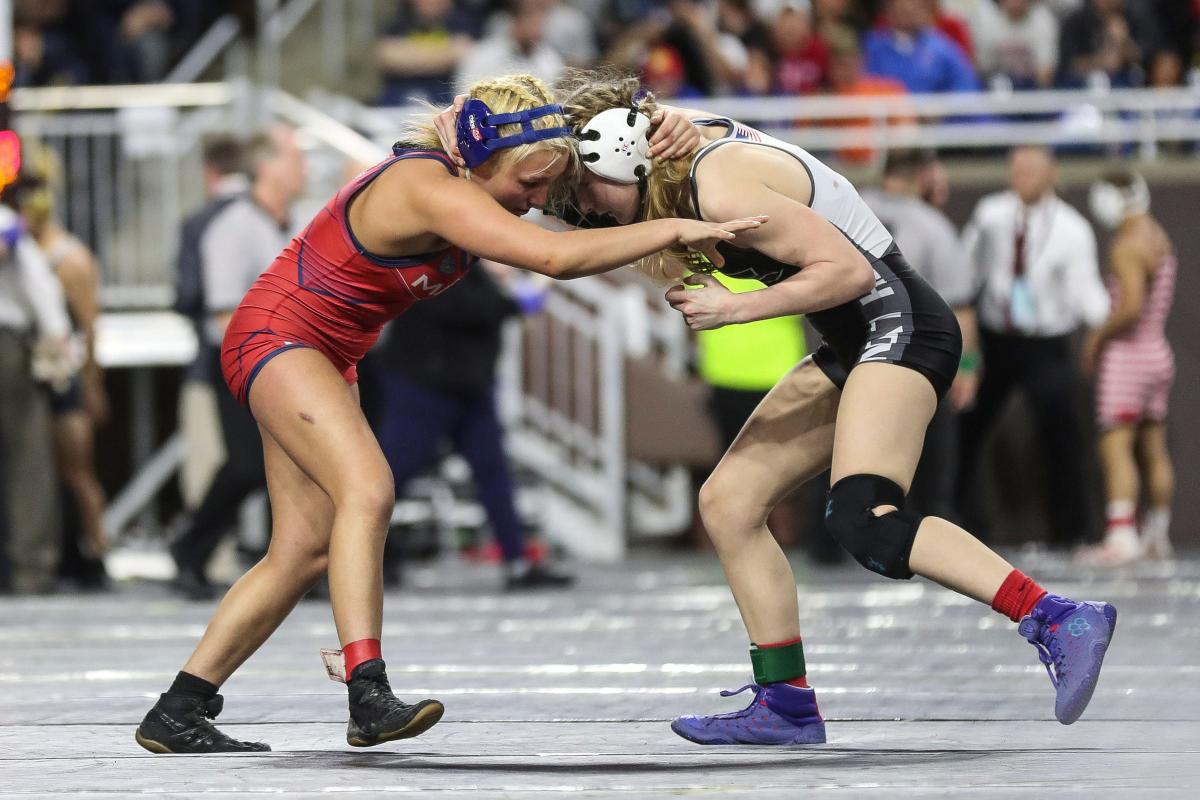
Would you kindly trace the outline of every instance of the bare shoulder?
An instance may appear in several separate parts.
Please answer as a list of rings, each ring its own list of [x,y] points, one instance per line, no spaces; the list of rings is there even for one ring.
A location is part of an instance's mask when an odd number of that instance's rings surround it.
[[[766,192],[776,193],[806,205],[812,191],[811,181],[805,168],[795,157],[776,148],[731,141],[707,152],[695,167],[694,174],[701,210],[706,219],[732,219],[758,212],[749,209],[756,207],[755,198]]]
[[[82,242],[72,241],[56,267],[56,272],[60,280],[64,283],[77,283],[92,282],[98,279],[99,271],[99,266],[95,257],[92,253]]]
[[[425,252],[439,244],[431,239],[425,214],[433,199],[446,196],[467,183],[450,173],[441,161],[433,158],[411,158],[399,161],[387,167],[349,203],[349,219],[356,236],[370,249],[384,255],[403,255],[409,252]]]
[[[444,189],[457,183],[457,178],[449,171],[441,160],[434,158],[406,158],[386,167],[369,185],[364,191],[363,195],[373,194],[397,199],[422,197],[432,190]]]

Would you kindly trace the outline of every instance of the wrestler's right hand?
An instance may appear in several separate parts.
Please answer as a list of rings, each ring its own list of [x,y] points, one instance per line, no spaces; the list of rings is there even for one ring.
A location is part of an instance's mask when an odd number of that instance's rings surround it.
[[[717,245],[722,241],[729,241],[736,238],[736,232],[755,229],[766,223],[769,217],[764,214],[720,223],[683,219],[677,220],[679,226],[677,242],[691,250],[703,254],[717,269],[724,265],[724,259],[717,250]]]

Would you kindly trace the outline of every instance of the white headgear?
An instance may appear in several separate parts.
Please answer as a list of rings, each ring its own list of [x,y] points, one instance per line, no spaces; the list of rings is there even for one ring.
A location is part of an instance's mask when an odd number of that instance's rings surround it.
[[[1089,203],[1092,216],[1106,228],[1115,229],[1127,216],[1148,212],[1150,205],[1150,194],[1146,181],[1139,175],[1133,172],[1130,186],[1119,187],[1106,180],[1098,180],[1091,185],[1089,196]]]
[[[579,149],[585,166],[594,173],[604,178],[623,184],[635,184],[647,176],[651,168],[648,137],[650,121],[647,115],[628,108],[612,108],[599,113],[583,126],[579,135]]]

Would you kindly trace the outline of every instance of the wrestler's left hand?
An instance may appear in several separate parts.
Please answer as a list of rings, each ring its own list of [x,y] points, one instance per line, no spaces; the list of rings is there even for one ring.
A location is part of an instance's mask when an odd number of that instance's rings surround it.
[[[712,330],[737,321],[734,316],[737,303],[737,295],[729,290],[710,275],[694,274],[683,278],[684,283],[675,286],[668,290],[665,296],[668,303],[682,314],[690,328],[694,330]]]

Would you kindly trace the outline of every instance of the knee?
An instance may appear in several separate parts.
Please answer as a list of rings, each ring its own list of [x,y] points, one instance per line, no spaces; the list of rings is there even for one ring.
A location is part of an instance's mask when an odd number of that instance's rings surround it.
[[[715,472],[701,487],[698,498],[699,513],[709,537],[717,547],[734,542],[765,524],[767,510],[757,505],[748,497],[745,487],[739,487],[725,480],[719,472]]]
[[[841,479],[830,489],[825,516],[826,527],[831,536],[864,567],[883,576],[895,579],[909,579],[914,575],[907,565],[921,517],[904,509],[904,491],[891,480],[876,475],[852,475]],[[877,515],[874,510],[880,506],[894,506],[896,510]]]
[[[348,481],[345,489],[334,500],[336,514],[352,514],[369,520],[373,526],[380,526],[385,530],[390,520],[395,501],[395,491],[390,470],[357,480]]]

